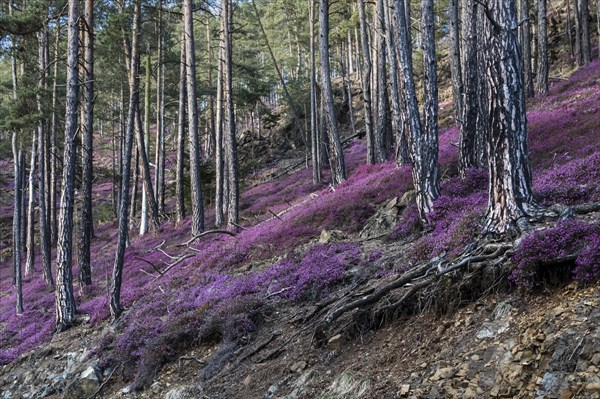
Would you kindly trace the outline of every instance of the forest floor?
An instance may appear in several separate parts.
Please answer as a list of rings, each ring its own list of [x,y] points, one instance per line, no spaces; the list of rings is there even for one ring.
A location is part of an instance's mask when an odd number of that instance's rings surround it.
[[[478,233],[487,199],[485,171],[472,170],[464,180],[456,176],[456,127],[440,131],[440,162],[444,181],[431,225],[424,231],[416,216],[409,168],[392,163],[364,166],[365,149],[361,139],[349,142],[345,151],[350,178],[339,187],[313,186],[309,169],[287,170],[292,161],[282,161],[260,175],[263,181],[241,194],[242,230],[235,235],[211,234],[189,242],[189,221],[178,226],[166,222],[157,233],[133,239],[126,255],[123,300],[127,310],[118,323],[109,323],[106,290],[114,254],[116,230],[110,215],[110,183],[99,184],[94,191],[98,224],[94,246],[94,286],[78,289],[77,298],[80,326],[53,336],[53,293],[44,286],[38,272],[24,278],[25,314],[15,317],[7,238],[0,242],[0,352],[0,398],[64,397],[69,398],[286,398],[513,397],[600,398],[600,286],[586,281],[598,275],[600,264],[593,264],[600,238],[599,210],[582,205],[600,203],[600,65],[598,61],[553,85],[550,94],[529,104],[530,149],[536,196],[542,205],[566,204],[576,210],[574,220],[557,223],[552,215],[533,226],[534,232],[515,243],[479,240]],[[10,171],[7,166],[0,177],[3,192],[10,193]],[[536,267],[520,266],[519,259],[530,259]]]

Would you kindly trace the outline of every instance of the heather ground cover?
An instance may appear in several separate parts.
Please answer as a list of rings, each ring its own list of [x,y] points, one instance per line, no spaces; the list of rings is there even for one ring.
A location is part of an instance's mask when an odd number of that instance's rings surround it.
[[[322,229],[338,229],[350,234],[358,232],[380,204],[413,188],[410,169],[391,162],[377,165],[364,165],[365,151],[363,142],[354,141],[346,151],[349,179],[334,189],[325,184],[319,187],[312,186],[310,170],[304,169],[289,176],[257,186],[242,194],[244,229],[235,236],[213,235],[204,237],[188,247],[176,246],[189,237],[189,221],[178,226],[166,222],[159,232],[139,239],[132,231],[131,244],[126,253],[122,304],[128,308],[123,317],[122,329],[104,337],[96,349],[105,362],[128,362],[127,376],[144,385],[147,371],[176,355],[181,341],[191,345],[203,340],[233,340],[260,324],[262,312],[256,311],[276,301],[295,302],[322,298],[342,280],[348,268],[378,258],[373,254],[362,254],[358,244],[313,244]],[[571,80],[555,85],[548,96],[533,103],[529,114],[531,159],[534,166],[534,186],[541,203],[579,203],[600,200],[600,99],[599,66],[598,62],[577,73]],[[412,263],[440,255],[454,257],[476,236],[487,201],[486,171],[470,170],[465,180],[456,177],[457,128],[449,128],[440,133],[440,160],[443,177],[442,196],[438,199],[427,231],[423,232],[414,206],[407,207],[390,239],[400,241],[409,236],[417,236]],[[25,314],[16,317],[9,260],[0,267],[0,365],[50,339],[54,321],[54,295],[43,283],[39,271],[24,280]],[[116,234],[114,222],[106,222],[97,227],[93,265],[94,287],[77,293],[78,309],[93,326],[108,319],[106,287],[112,266]],[[592,245],[585,245],[576,261],[582,276],[595,274],[599,256]],[[192,254],[159,279],[155,267],[162,270],[185,254]],[[104,184],[96,194],[99,202],[109,197],[110,185]],[[597,230],[590,232],[590,243],[599,242]],[[269,211],[280,214],[272,218]]]

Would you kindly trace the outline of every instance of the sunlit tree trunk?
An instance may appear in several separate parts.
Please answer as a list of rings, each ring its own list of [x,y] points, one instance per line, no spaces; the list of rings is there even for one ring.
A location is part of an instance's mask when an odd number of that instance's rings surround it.
[[[332,171],[333,184],[337,185],[346,180],[346,174],[344,156],[340,139],[340,135],[335,112],[330,70],[329,51],[329,0],[319,0],[319,42],[322,88],[324,96],[329,135],[329,158]]]
[[[75,137],[77,133],[78,91],[78,61],[77,57],[79,45],[78,41],[79,31],[78,21],[79,17],[79,2],[75,0],[68,0],[68,11],[67,62],[67,75],[65,128],[62,185],[60,201],[60,210],[58,218],[58,236],[56,269],[57,277],[55,294],[56,298],[56,325],[57,331],[62,331],[68,328],[73,324],[76,308],[73,292],[72,277],[72,247],[73,225],[74,189],[75,159],[76,155],[75,146]]]
[[[155,186],[154,191],[156,195],[156,199],[159,213],[164,213],[165,197],[165,132],[164,109],[164,101],[165,81],[164,77],[165,67],[163,58],[165,34],[163,30],[163,23],[162,0],[159,3],[160,9],[159,9],[157,25],[157,80],[156,94],[157,98],[156,115],[156,140],[155,163]]]
[[[50,165],[51,183],[49,189],[50,193],[49,212],[49,223],[51,235],[50,240],[52,244],[56,244],[58,237],[57,210],[57,197],[59,177],[58,162],[58,140],[57,136],[58,122],[58,74],[60,50],[60,30],[61,25],[57,23],[56,30],[54,56],[52,96],[52,109],[50,133],[50,144],[51,149],[50,153],[51,159]]]
[[[192,196],[192,216],[191,231],[192,235],[196,235],[204,230],[204,215],[202,186],[200,170],[201,152],[199,140],[197,96],[196,89],[196,71],[195,48],[193,26],[193,13],[191,0],[184,0],[183,4],[184,18],[183,29],[185,33],[186,57],[187,104],[188,120],[188,127],[190,162],[191,188]]]
[[[492,0],[486,11],[487,26],[485,35],[488,52],[488,69],[487,78],[489,87],[490,135],[488,142],[489,164],[489,202],[484,227],[484,233],[501,234],[518,232],[527,229],[528,220],[535,207],[532,190],[530,169],[527,146],[527,126],[524,89],[523,85],[522,64],[520,59],[515,28],[517,21],[514,0]]]
[[[581,21],[581,53],[582,65],[586,65],[590,63],[592,55],[591,50],[590,30],[589,21],[590,17],[589,8],[589,0],[580,0],[579,9],[579,13]]]
[[[223,137],[224,118],[223,95],[224,54],[225,20],[224,15],[221,15],[221,31],[219,41],[218,72],[217,70],[216,114],[215,127],[215,183],[215,226],[220,228],[224,223],[224,205],[225,207],[224,194],[225,190],[224,187],[225,181]]]
[[[147,54],[145,66],[146,74],[144,96],[144,146],[142,151],[145,156],[149,158],[149,141],[150,119],[150,103],[151,75],[150,71],[151,65],[150,54]],[[147,227],[148,217],[148,209],[147,182],[145,178],[143,184],[140,218],[140,226],[139,235],[142,236],[146,234],[148,226]]]

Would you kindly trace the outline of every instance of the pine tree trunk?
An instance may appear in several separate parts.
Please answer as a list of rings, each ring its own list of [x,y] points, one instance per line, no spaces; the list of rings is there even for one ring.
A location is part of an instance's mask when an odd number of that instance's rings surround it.
[[[150,119],[150,103],[151,75],[150,71],[151,65],[150,54],[148,53],[146,57],[145,70],[145,78],[144,99],[144,142],[143,153],[149,158],[149,141]],[[143,181],[142,199],[140,217],[140,226],[139,235],[141,236],[145,235],[147,231],[148,213],[147,182]]]
[[[434,0],[422,0],[421,7],[421,12],[422,20],[421,29],[423,38],[424,92],[424,140],[422,144],[423,148],[424,173],[426,181],[425,186],[431,202],[439,196],[438,134],[438,113],[439,109],[438,100],[438,85],[436,68],[437,68],[434,16]]]
[[[375,145],[373,121],[372,103],[371,98],[371,81],[372,69],[370,48],[364,4],[364,0],[357,0],[358,6],[360,26],[360,32],[362,48],[361,68],[362,74],[362,86],[364,110],[365,128],[367,140],[367,163],[372,164],[376,163],[375,152]]]
[[[549,73],[548,68],[548,49],[547,26],[547,0],[538,0],[537,8],[538,26],[537,30],[538,46],[538,59],[536,80],[537,92],[540,94],[545,94],[548,90],[548,77]]]
[[[56,270],[57,274],[56,289],[56,325],[57,331],[62,331],[68,328],[73,324],[76,308],[73,291],[72,276],[72,250],[75,160],[76,155],[75,142],[78,127],[77,120],[78,105],[79,101],[78,94],[78,66],[79,4],[78,0],[68,0],[67,71],[67,80],[65,128],[62,186],[60,202],[60,210],[58,218],[58,236]]]
[[[164,99],[165,83],[164,74],[165,68],[163,59],[164,43],[163,19],[162,6],[162,0],[159,3],[159,12],[157,24],[157,89],[156,94],[157,98],[156,115],[156,140],[155,163],[155,179],[154,181],[156,198],[159,214],[164,213],[165,197],[165,134],[164,111]]]
[[[42,262],[44,270],[44,279],[47,286],[52,287],[54,283],[51,268],[51,256],[50,231],[48,213],[50,201],[50,185],[46,184],[49,182],[49,160],[47,136],[46,124],[46,120],[43,119],[38,122],[38,147],[39,173],[40,177],[39,186],[39,208],[40,212],[39,216],[40,244]],[[40,114],[43,113],[41,92],[46,89],[46,78],[48,61],[47,57],[48,43],[48,31],[46,26],[38,34],[38,41],[39,45],[38,52],[39,83],[38,84],[39,92],[36,96],[37,109]]]
[[[406,9],[401,0],[396,0],[394,8],[399,61],[405,96],[405,110],[410,136],[413,182],[417,192],[417,205],[421,219],[426,221],[426,216],[433,208],[433,202],[439,194],[439,185],[437,173],[437,136],[434,143],[426,143],[426,134],[421,126],[420,118],[413,75],[411,47],[409,40],[409,28],[407,21]],[[431,125],[431,112],[434,108],[434,101],[431,97],[433,80],[430,75],[428,85],[425,90],[427,94],[426,118]],[[434,48],[434,43],[429,43],[424,52],[424,64],[428,69],[435,68],[435,58],[431,59],[431,54],[427,54]],[[433,24],[423,26],[427,29],[433,29]],[[423,17],[427,19],[433,21],[433,15]],[[429,7],[427,0],[423,0],[425,6]],[[427,170],[432,166],[434,170]],[[429,128],[435,128],[429,124]],[[429,10],[424,10],[426,14]],[[435,161],[435,165],[431,164]]]
[[[589,21],[589,0],[579,0],[580,2],[579,12],[581,17],[581,45],[582,61],[582,65],[586,65],[590,63],[592,55],[591,50],[590,30]]]
[[[487,11],[486,46],[489,50],[488,59],[489,104],[491,132],[488,142],[489,164],[489,200],[484,229],[484,233],[501,234],[518,232],[526,229],[530,212],[535,206],[533,199],[530,169],[527,148],[527,126],[522,67],[514,28],[517,22],[514,0],[492,0]]]
[[[224,50],[225,58],[224,78],[225,110],[225,132],[224,142],[226,150],[226,155],[228,179],[228,229],[236,229],[239,222],[239,180],[238,161],[236,136],[236,128],[233,97],[233,54],[232,50],[233,38],[233,23],[232,19],[233,11],[233,7],[232,0],[225,0],[223,3],[225,7],[224,11],[226,20],[225,25],[225,46]]]
[[[477,133],[475,139],[475,145],[476,149],[475,153],[478,159],[477,162],[478,165],[487,165],[487,144],[489,137],[490,126],[489,119],[489,111],[488,106],[489,90],[485,78],[487,74],[487,63],[486,52],[478,51],[477,56],[478,77],[479,81],[477,88],[478,105],[477,126]],[[478,3],[477,9],[477,33],[479,31],[478,40],[478,48],[487,44],[482,40],[479,40],[482,36],[481,32],[485,32],[487,26],[487,19],[484,6]]]
[[[461,120],[463,113],[463,93],[464,87],[463,78],[463,74],[461,66],[461,59],[464,55],[460,52],[460,42],[459,11],[459,0],[451,0],[449,8],[450,31],[451,45],[450,56],[452,83],[453,99],[454,103],[455,117],[456,120]],[[469,7],[469,0],[463,0],[463,7]],[[466,40],[464,36],[462,40]]]
[[[329,0],[319,0],[319,34],[320,38],[319,43],[322,87],[325,103],[329,134],[329,157],[332,174],[333,184],[337,185],[346,180],[346,174],[344,158],[336,116],[335,112],[333,94],[330,71],[329,52]]]
[[[387,10],[386,15],[387,34],[386,38],[389,50],[387,53],[390,67],[389,71],[391,80],[391,101],[394,125],[393,128],[395,132],[397,146],[396,153],[396,162],[400,165],[407,164],[410,162],[409,158],[408,143],[406,139],[406,133],[404,116],[402,111],[399,78],[398,77],[398,65],[396,53],[396,43],[394,39],[395,34],[391,16],[392,4],[391,0],[387,0],[386,5]]]
[[[216,140],[215,135],[215,97],[213,91],[213,73],[212,69],[213,65],[213,57],[212,39],[210,23],[210,13],[207,13],[206,20],[206,30],[207,52],[207,75],[209,88],[208,103],[209,114],[208,117],[208,133],[206,141],[207,142],[206,149],[206,157],[209,158],[213,156],[215,149],[215,144]]]
[[[477,47],[478,43],[477,34],[477,4],[475,0],[464,0],[463,7],[462,26],[463,36],[463,49],[462,54],[463,66],[462,70],[464,74],[463,81],[463,103],[460,127],[459,158],[459,173],[464,177],[467,169],[480,166],[477,154],[476,138],[477,134],[477,121],[479,106],[477,91],[480,84],[477,67]]]
[[[374,135],[375,141],[375,158],[376,162],[381,163],[387,160],[390,148],[391,126],[389,97],[387,91],[388,82],[387,81],[387,68],[386,66],[387,54],[385,14],[385,4],[384,0],[376,0],[375,26],[377,47],[376,91],[377,95],[377,117]]]
[[[91,285],[91,265],[90,252],[93,229],[92,196],[93,168],[93,135],[94,69],[94,55],[93,51],[94,45],[94,34],[93,27],[94,23],[93,6],[93,0],[85,0],[83,20],[85,21],[84,42],[84,73],[83,96],[84,106],[82,126],[83,130],[82,163],[83,167],[82,176],[82,209],[81,220],[82,228],[79,246],[79,278],[82,284],[87,286]]]
[[[187,94],[186,89],[187,85],[186,80],[185,59],[185,35],[182,31],[181,39],[180,62],[179,96],[178,107],[178,124],[177,147],[176,183],[176,204],[177,224],[181,223],[185,217],[186,213],[185,208],[184,177],[184,153],[185,149],[186,105]]]
[[[223,61],[224,57],[224,42],[225,20],[224,15],[221,15],[221,32],[219,40],[219,51],[218,62],[217,81],[216,104],[217,108],[216,112],[215,153],[215,176],[215,227],[221,227],[224,223],[224,187],[225,181],[224,176],[225,172],[224,168],[223,127],[224,112],[223,101],[223,81],[224,65]]]
[[[134,129],[136,122],[136,114],[139,107],[139,79],[138,75],[140,64],[140,58],[139,47],[141,23],[141,0],[136,0],[134,4],[133,29],[131,47],[131,56],[129,76],[129,107],[127,115],[127,122],[124,140],[125,140],[124,148],[120,198],[118,230],[119,234],[115,259],[110,287],[110,311],[113,318],[116,319],[122,314],[123,310],[120,300],[125,249],[128,237],[128,215],[131,160],[133,141]]]
[[[35,266],[35,233],[34,229],[35,197],[35,184],[37,149],[37,135],[35,131],[32,136],[32,144],[30,158],[30,164],[28,180],[27,199],[27,209],[26,248],[26,254],[25,275],[30,275]]]
[[[575,27],[575,57],[577,66],[583,66],[583,61],[582,36],[582,22],[579,3],[579,0],[573,0],[574,11]]]
[[[196,72],[195,49],[193,26],[192,0],[184,0],[183,5],[184,17],[184,22],[183,29],[185,33],[186,57],[187,104],[188,118],[188,127],[190,162],[191,185],[192,197],[192,216],[191,231],[192,235],[196,235],[200,233],[204,230],[204,214],[202,188],[200,165],[201,157],[199,140],[197,96],[196,89]]]
[[[316,74],[317,74],[315,58],[315,0],[309,0],[310,40],[310,83],[311,87],[310,94],[310,103],[311,111],[310,118],[311,140],[311,149],[312,177],[314,185],[321,183],[321,169],[320,144],[318,124],[317,113],[317,91]]]
[[[22,266],[22,255],[21,248],[19,244],[21,240],[20,235],[20,228],[22,215],[21,200],[22,193],[21,170],[23,166],[22,157],[22,151],[17,148],[17,134],[13,132],[12,140],[12,144],[14,168],[14,189],[13,222],[13,284],[15,285],[17,297],[16,304],[16,313],[20,315],[23,311],[22,288],[22,278],[21,274]]]
[[[57,133],[58,125],[58,73],[60,49],[60,24],[57,24],[56,31],[54,58],[52,97],[52,109],[50,135],[51,159],[50,165],[51,183],[49,188],[50,194],[50,202],[49,211],[50,221],[51,243],[56,245],[58,238],[57,209],[57,202],[58,182],[59,182]]]

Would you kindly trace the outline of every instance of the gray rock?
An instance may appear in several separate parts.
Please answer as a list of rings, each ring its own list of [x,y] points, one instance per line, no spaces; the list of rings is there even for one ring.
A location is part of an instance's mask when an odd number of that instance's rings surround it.
[[[70,382],[67,385],[64,392],[63,399],[76,399],[87,398],[94,394],[100,385],[101,381],[101,374],[94,365],[88,365]]]
[[[203,387],[195,385],[190,386],[178,387],[172,389],[165,395],[165,399],[200,399],[205,397],[203,394]]]

